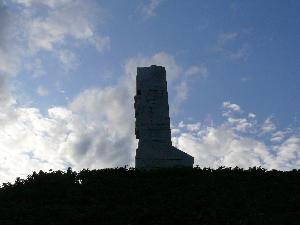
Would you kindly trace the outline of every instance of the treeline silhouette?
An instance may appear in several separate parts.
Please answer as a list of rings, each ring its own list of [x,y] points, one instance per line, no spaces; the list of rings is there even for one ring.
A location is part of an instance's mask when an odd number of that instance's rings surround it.
[[[66,171],[35,172],[26,179],[17,178],[14,184],[4,183],[0,190],[0,225],[66,225],[101,224],[124,225],[166,225],[170,224],[225,225],[250,225],[254,224],[279,225],[300,225],[300,170],[284,171],[267,171],[261,168],[250,168],[246,170],[239,168],[221,168],[215,170],[206,168],[182,169],[171,169],[144,171],[137,170],[130,168],[122,168],[95,170],[85,169],[79,172],[72,171],[70,168]]]

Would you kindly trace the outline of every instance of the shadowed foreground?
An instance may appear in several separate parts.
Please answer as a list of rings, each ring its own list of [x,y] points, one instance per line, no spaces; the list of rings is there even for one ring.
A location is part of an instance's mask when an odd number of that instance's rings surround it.
[[[45,225],[52,225],[69,224],[76,225],[87,224],[140,225],[155,224],[159,225],[172,224],[214,224],[218,225],[251,224],[285,225],[292,224],[299,225],[300,217],[300,170],[295,170],[288,172],[268,171],[258,168],[252,168],[248,170],[221,168],[216,170],[195,168],[191,169],[175,169],[148,171],[139,171],[132,169],[118,168],[120,169],[88,170],[83,170],[77,173],[70,169],[66,172],[59,171],[34,173],[25,180],[17,179],[15,184],[4,184],[0,191],[0,224]]]

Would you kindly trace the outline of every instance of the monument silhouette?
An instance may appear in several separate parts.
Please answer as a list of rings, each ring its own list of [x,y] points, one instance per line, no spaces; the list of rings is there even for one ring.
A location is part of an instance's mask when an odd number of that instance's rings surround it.
[[[135,122],[135,134],[137,139],[139,139],[138,147],[136,151],[135,164],[135,168],[140,169],[167,168],[176,167],[193,167],[194,158],[188,154],[172,146],[170,124],[169,110],[167,86],[165,67],[153,65],[149,67],[137,67],[136,86],[136,94],[134,98],[135,102],[134,104],[136,121]]]

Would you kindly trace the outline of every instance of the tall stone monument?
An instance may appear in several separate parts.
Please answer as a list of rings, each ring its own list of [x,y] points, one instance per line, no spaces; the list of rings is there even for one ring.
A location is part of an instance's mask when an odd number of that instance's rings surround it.
[[[170,124],[169,110],[167,86],[165,67],[153,65],[149,67],[137,67],[136,88],[136,93],[134,106],[135,110],[135,134],[137,139],[139,139],[138,147],[136,151],[135,167],[139,169],[168,168],[173,167],[192,167],[194,162],[194,158],[186,153],[172,146]]]

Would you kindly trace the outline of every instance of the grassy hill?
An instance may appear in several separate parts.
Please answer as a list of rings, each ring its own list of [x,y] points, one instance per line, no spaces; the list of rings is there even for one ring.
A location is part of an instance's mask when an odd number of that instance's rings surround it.
[[[170,224],[233,225],[237,224],[296,225],[300,225],[300,169],[287,172],[277,171],[269,171],[259,168],[251,168],[247,170],[236,168],[220,168],[216,170],[195,168],[191,169],[176,169],[144,171],[122,168],[115,169],[91,170],[83,170],[79,172],[75,172],[70,169],[66,172],[54,171],[34,173],[24,180],[17,178],[14,184],[6,183],[0,190],[0,224],[41,225],[59,225],[68,224],[72,225],[95,224],[130,225],[165,225]]]

